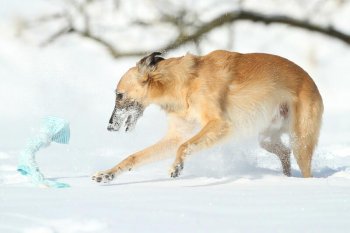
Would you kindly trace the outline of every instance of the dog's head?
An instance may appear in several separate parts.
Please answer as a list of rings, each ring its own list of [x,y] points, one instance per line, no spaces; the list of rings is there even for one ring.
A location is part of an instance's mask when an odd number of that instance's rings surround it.
[[[155,52],[143,58],[133,67],[126,72],[122,77],[120,81],[117,86],[116,92],[116,96],[115,105],[112,115],[109,121],[108,130],[111,131],[118,131],[121,127],[125,125],[125,131],[131,131],[135,126],[137,121],[142,115],[144,110],[147,105],[149,105],[148,90],[150,79],[150,75],[157,67],[157,63],[165,59],[158,56],[162,54],[158,52]]]

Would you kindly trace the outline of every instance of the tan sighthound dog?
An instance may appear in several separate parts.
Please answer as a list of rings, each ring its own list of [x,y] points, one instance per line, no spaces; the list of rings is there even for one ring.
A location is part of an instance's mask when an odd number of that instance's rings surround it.
[[[97,173],[91,178],[98,182],[107,182],[113,179],[116,175],[145,163],[165,158],[176,153],[176,157],[170,171],[171,177],[177,177],[183,168],[185,159],[195,152],[214,145],[231,135],[254,134],[258,135],[261,147],[278,156],[282,164],[283,172],[287,177],[291,175],[290,155],[292,150],[303,177],[311,177],[311,166],[313,153],[318,140],[323,110],[322,98],[315,84],[309,75],[301,68],[289,60],[278,56],[260,53],[244,54],[219,50],[204,56],[197,56],[190,54],[180,57],[166,59],[159,57],[160,53],[154,53],[141,59],[138,63],[124,74],[117,86],[115,107],[108,126],[109,130],[117,131],[125,124],[127,130],[131,130],[135,125],[137,120],[142,114],[144,108],[151,104],[157,104],[167,113],[169,121],[169,129],[164,138],[157,143],[128,157],[111,169]],[[284,145],[281,140],[281,134],[287,134],[290,139],[290,146]]]

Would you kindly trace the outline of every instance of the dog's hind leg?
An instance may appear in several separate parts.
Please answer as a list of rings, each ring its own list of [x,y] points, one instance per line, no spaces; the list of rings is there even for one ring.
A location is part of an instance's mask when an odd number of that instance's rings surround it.
[[[283,174],[287,176],[291,176],[291,164],[290,159],[291,153],[291,149],[282,143],[281,139],[282,133],[287,133],[290,129],[290,114],[291,114],[289,105],[285,104],[280,104],[278,110],[276,114],[273,118],[268,128],[259,134],[259,142],[261,147],[267,151],[276,155],[280,160],[283,170]]]
[[[290,163],[291,150],[282,143],[281,139],[281,135],[277,132],[276,132],[272,134],[267,134],[266,132],[260,135],[259,136],[259,142],[261,147],[267,151],[276,155],[277,155],[280,160],[282,166],[283,172],[283,174],[287,176],[291,176],[291,161]]]
[[[184,161],[187,156],[195,152],[200,150],[211,146],[215,144],[227,136],[230,130],[229,124],[221,120],[213,120],[208,122],[205,126],[200,132],[184,143],[178,148],[176,158],[170,170],[170,176],[174,178],[180,175],[180,173],[184,166]]]

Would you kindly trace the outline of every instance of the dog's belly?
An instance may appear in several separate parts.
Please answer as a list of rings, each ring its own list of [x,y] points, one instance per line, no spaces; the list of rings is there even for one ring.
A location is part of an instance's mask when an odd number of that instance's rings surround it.
[[[228,110],[228,114],[229,118],[232,124],[232,128],[233,136],[242,137],[246,137],[253,136],[257,135],[262,132],[268,128],[272,128],[277,130],[287,128],[290,116],[289,108],[290,108],[288,100],[281,98],[279,99],[272,97],[257,102],[253,101],[249,101],[234,103],[233,102]]]

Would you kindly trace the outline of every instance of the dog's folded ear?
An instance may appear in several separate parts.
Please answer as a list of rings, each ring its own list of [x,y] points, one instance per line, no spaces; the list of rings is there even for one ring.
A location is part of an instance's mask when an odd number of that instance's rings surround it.
[[[157,52],[153,52],[153,53],[143,58],[138,62],[137,62],[136,66],[138,70],[141,74],[145,74],[145,73],[153,71],[156,69],[157,63],[165,59],[159,56],[163,53]]]

